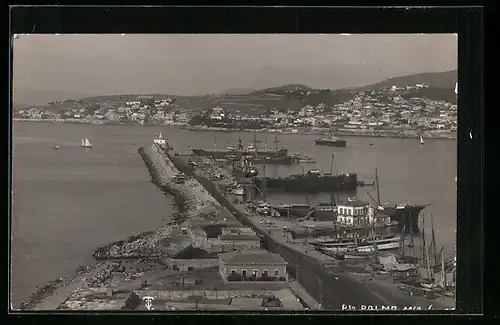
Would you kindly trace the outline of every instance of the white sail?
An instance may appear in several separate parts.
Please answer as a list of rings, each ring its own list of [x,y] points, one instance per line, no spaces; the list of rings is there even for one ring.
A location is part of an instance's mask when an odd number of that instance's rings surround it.
[[[424,141],[421,135],[420,137],[420,144],[424,144]]]
[[[81,140],[81,146],[84,147],[85,146],[85,142],[83,138]]]
[[[88,138],[85,138],[85,147],[92,147],[92,145],[90,141],[89,142]]]
[[[458,95],[458,83],[457,81],[455,88],[454,92],[455,92],[456,95]]]

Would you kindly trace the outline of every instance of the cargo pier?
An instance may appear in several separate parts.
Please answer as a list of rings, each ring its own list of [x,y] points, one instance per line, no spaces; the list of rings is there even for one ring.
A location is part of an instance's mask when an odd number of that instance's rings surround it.
[[[313,297],[319,304],[318,309],[339,310],[358,310],[405,309],[410,306],[425,310],[430,308],[441,309],[437,302],[431,302],[426,298],[408,294],[397,287],[392,281],[375,279],[368,274],[355,274],[346,270],[339,262],[317,251],[288,242],[283,231],[273,231],[259,223],[260,217],[251,214],[245,205],[234,202],[224,195],[216,182],[211,180],[209,175],[189,165],[183,157],[176,155],[172,150],[153,143],[153,147],[161,161],[156,163],[161,169],[170,170],[163,173],[160,170],[160,178],[171,174],[173,169],[183,174],[201,186],[202,190],[198,187],[186,186],[187,196],[195,202],[203,202],[215,200],[218,204],[226,209],[243,225],[252,228],[261,239],[263,248],[271,252],[278,254],[287,261],[287,273],[303,286],[309,295]]]

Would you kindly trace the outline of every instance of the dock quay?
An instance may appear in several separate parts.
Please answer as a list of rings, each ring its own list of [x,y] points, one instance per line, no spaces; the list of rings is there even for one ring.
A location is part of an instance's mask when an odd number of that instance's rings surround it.
[[[206,200],[210,196],[246,227],[251,227],[262,240],[262,247],[283,257],[288,263],[287,272],[301,285],[306,289],[307,293],[317,301],[320,309],[337,310],[347,309],[376,310],[396,309],[400,310],[415,308],[424,310],[431,309],[445,309],[436,300],[405,292],[400,285],[391,280],[366,271],[366,264],[352,267],[316,251],[309,245],[299,245],[289,241],[283,229],[271,229],[259,222],[262,218],[256,215],[252,215],[245,205],[239,203],[227,196],[223,195],[218,183],[214,181],[209,168],[195,168],[187,163],[186,157],[182,157],[169,150],[163,150],[163,157],[166,161],[164,166],[173,166],[180,172],[195,180],[197,185],[189,188],[191,197],[200,195],[199,201]],[[228,179],[232,177],[228,171],[224,176]],[[221,167],[216,172],[223,172]]]

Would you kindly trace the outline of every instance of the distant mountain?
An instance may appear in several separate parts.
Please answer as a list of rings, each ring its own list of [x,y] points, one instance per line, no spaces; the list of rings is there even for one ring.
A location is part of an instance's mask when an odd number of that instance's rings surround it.
[[[222,92],[214,94],[215,95],[245,95],[256,91],[256,89],[250,88],[232,88]]]
[[[314,90],[314,89],[308,86],[301,84],[288,84],[290,85],[286,85],[269,88],[258,90],[251,93],[251,95],[268,94],[284,94],[285,92],[306,91],[310,91]]]
[[[379,89],[393,87],[391,86],[404,87],[410,85],[420,84],[424,84],[431,88],[454,89],[456,83],[458,79],[458,70],[454,70],[450,71],[433,73],[425,73],[403,76],[390,78],[385,80],[378,83],[373,84],[361,87],[350,89],[356,91],[362,91],[375,90]]]

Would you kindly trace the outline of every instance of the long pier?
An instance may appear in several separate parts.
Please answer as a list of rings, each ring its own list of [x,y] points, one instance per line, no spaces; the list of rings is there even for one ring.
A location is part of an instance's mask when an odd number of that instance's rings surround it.
[[[157,165],[167,170],[175,167],[176,171],[182,172],[205,189],[200,191],[198,187],[193,188],[192,196],[204,195],[204,198],[196,201],[206,201],[208,195],[232,213],[239,222],[254,229],[263,239],[263,247],[272,252],[280,254],[288,263],[288,271],[298,282],[304,286],[308,293],[319,302],[322,309],[335,310],[343,309],[352,310],[367,310],[406,309],[410,307],[424,310],[432,307],[431,302],[427,299],[410,295],[392,285],[386,286],[386,284],[367,275],[363,277],[345,272],[340,268],[332,268],[328,257],[316,251],[305,251],[299,247],[289,243],[285,239],[270,233],[260,225],[257,220],[246,213],[243,205],[234,204],[223,195],[216,184],[204,175],[199,174],[180,157],[175,155],[172,151],[164,150],[157,145],[153,145],[154,150],[166,161]],[[439,309],[436,303],[433,309]]]

